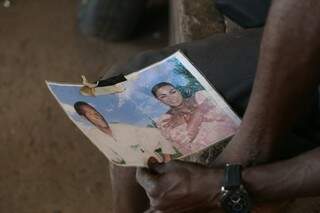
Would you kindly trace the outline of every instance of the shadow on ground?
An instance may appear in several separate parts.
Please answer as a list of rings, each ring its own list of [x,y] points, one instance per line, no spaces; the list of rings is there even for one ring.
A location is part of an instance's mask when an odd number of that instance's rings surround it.
[[[156,48],[166,45],[166,31],[148,30],[148,35],[141,33],[133,41],[122,43],[111,43],[85,38],[78,34],[76,26],[77,0],[45,0],[39,1],[29,0],[17,1],[9,8],[0,7],[0,147],[0,212],[15,213],[65,213],[111,212],[111,194],[107,171],[108,163],[104,157],[75,127],[66,117],[45,86],[44,80],[79,82],[81,74],[85,74],[89,79],[96,79],[112,64],[123,61],[140,51],[151,48]]]

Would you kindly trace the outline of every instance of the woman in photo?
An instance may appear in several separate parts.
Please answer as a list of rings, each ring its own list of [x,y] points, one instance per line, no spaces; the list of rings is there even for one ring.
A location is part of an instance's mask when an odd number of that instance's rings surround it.
[[[184,98],[179,90],[177,90],[175,86],[167,82],[162,82],[155,85],[152,89],[152,93],[156,99],[163,103],[171,108],[166,113],[161,116],[157,123],[157,127],[161,130],[162,135],[168,140],[172,142],[174,147],[176,147],[182,155],[187,155],[201,150],[214,143],[234,134],[237,128],[236,123],[210,99],[209,94],[204,90],[199,91],[190,97],[188,98]]]

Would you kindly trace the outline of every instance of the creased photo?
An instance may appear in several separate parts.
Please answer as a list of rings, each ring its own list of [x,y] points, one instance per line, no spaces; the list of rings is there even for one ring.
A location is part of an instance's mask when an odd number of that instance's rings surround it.
[[[80,92],[81,85],[47,82],[50,90],[69,117],[77,126],[108,159],[115,164],[123,166],[146,166],[151,156],[161,162],[166,162],[177,158],[181,158],[203,150],[216,143],[232,136],[238,129],[240,120],[221,97],[201,74],[188,60],[181,52],[177,52],[167,58],[144,69],[131,74],[127,76],[127,81],[119,83],[124,88],[124,92],[95,96],[83,96]]]

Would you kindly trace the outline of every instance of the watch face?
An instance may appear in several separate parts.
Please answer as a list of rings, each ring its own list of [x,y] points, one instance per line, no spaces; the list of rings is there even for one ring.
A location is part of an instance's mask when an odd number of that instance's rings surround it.
[[[222,200],[221,201],[222,205],[226,211],[226,212],[239,213],[248,213],[250,209],[250,204],[248,195],[246,191],[242,190],[236,190],[232,191],[226,191],[226,193],[222,196]]]

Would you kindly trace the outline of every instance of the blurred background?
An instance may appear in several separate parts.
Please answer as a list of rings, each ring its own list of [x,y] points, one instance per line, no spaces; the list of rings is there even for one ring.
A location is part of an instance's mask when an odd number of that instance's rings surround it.
[[[96,80],[115,63],[124,62],[130,57],[141,51],[152,48],[160,48],[168,44],[168,5],[165,1],[151,5],[144,12],[135,32],[130,35],[130,40],[124,40],[115,42],[81,33],[79,27],[79,13],[80,1],[74,0],[13,0],[8,8],[0,1],[0,131],[0,213],[66,213],[111,212],[111,193],[108,178],[108,161],[82,134],[67,118],[45,86],[45,80],[75,82],[80,82],[80,75],[85,74],[90,80]]]
[[[230,17],[223,16],[214,6],[219,0],[51,0],[0,0],[0,212],[7,213],[106,213],[112,210],[111,201],[112,197],[108,174],[108,161],[67,118],[45,86],[45,80],[80,83],[82,73],[91,81],[97,80],[115,63],[124,63],[137,53],[149,49],[157,49],[168,45],[200,39],[218,33],[240,31],[244,28],[261,26],[267,13],[267,5],[262,11],[242,9],[242,5],[230,0],[235,7],[226,7]],[[232,14],[239,14],[239,11],[245,11],[235,25],[234,21],[238,19]],[[223,0],[224,5],[229,0]]]

